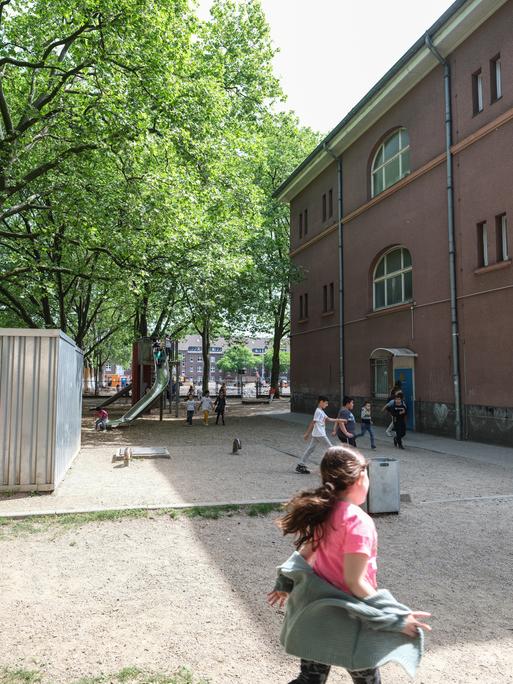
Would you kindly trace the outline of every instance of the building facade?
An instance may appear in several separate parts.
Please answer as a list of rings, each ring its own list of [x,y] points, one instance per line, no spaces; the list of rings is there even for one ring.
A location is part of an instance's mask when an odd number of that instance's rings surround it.
[[[179,343],[179,353],[181,361],[181,372],[186,381],[198,384],[202,382],[203,367],[202,346],[201,337],[197,335],[190,335]],[[217,363],[234,343],[223,338],[218,338],[212,341],[210,348],[210,382],[220,383],[224,381],[226,374],[218,369]],[[264,355],[272,344],[272,338],[247,338],[243,342],[260,361],[255,368],[245,369],[250,376],[257,376],[261,379],[266,377],[264,366]],[[288,341],[284,340],[284,349],[288,349]]]
[[[305,276],[292,290],[291,378],[293,410],[312,411],[318,393],[328,394],[337,405],[342,391],[358,399],[371,398],[376,405],[375,416],[395,381],[400,380],[410,408],[410,428],[513,446],[513,180],[513,0],[458,0],[385,76],[281,186],[276,194],[291,207],[291,257]]]

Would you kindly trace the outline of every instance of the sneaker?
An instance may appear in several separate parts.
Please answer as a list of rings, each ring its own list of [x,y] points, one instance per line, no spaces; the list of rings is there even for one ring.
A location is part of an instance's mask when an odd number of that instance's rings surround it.
[[[295,471],[296,473],[305,474],[310,474],[310,470],[303,464],[299,463],[296,467]]]
[[[377,448],[375,445],[371,445],[371,449],[374,450]]]
[[[398,446],[398,442],[396,437],[394,437],[393,442],[394,442],[394,446],[396,447]]]

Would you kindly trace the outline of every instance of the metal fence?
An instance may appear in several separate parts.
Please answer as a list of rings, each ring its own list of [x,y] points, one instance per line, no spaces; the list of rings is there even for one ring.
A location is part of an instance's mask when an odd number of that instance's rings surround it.
[[[82,400],[81,396],[83,356],[81,351],[72,340],[59,330],[0,329],[0,491],[11,490],[16,491],[53,490],[61,480],[80,447],[81,416]]]

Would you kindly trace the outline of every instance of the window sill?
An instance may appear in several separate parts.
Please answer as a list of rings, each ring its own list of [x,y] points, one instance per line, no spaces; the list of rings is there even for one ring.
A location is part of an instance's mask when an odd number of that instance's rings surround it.
[[[475,269],[474,272],[475,275],[479,275],[504,269],[512,265],[512,259],[510,258],[504,261],[497,262],[493,264]]]
[[[409,310],[414,307],[414,302],[410,301],[402,304],[384,308],[373,311],[366,314],[366,318],[372,318],[395,313]]]
[[[335,309],[321,313],[321,317],[328,317],[334,315],[335,311],[333,310]]]
[[[306,323],[310,320],[307,318],[302,318],[304,319],[299,319],[298,322],[299,324]]]

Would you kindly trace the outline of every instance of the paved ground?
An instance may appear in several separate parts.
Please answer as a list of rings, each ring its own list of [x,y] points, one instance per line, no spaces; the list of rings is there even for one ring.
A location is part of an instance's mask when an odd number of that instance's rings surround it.
[[[82,449],[56,491],[51,494],[0,496],[0,516],[151,506],[173,506],[205,503],[286,500],[296,488],[305,484],[294,472],[295,461],[304,449],[303,430],[310,416],[290,413],[288,401],[264,405],[242,407],[239,403],[229,406],[225,427],[212,423],[205,428],[198,417],[192,427],[185,426],[183,418],[176,419],[167,414],[161,423],[156,414],[137,421],[128,430],[99,433],[94,431],[92,418],[88,414],[84,419]],[[368,437],[359,441],[359,446],[369,455],[400,458],[402,492],[410,495],[416,503],[479,496],[513,495],[509,468],[513,465],[513,450],[413,433],[407,437],[407,451],[396,450],[381,428],[377,428],[378,450],[370,451]],[[111,460],[118,447],[127,446],[167,446],[172,459],[133,460],[129,467]],[[230,454],[234,437],[241,438],[243,449],[236,455]],[[312,459],[318,463],[322,454],[320,450]]]
[[[0,526],[0,667],[40,671],[42,684],[75,684],[131,666],[169,674],[184,665],[213,684],[284,684],[294,678],[296,660],[283,654],[278,642],[282,616],[265,605],[265,594],[273,582],[274,569],[291,551],[291,540],[281,537],[270,516],[252,518],[238,514],[216,520],[176,519],[151,513],[147,518],[64,526],[53,523],[10,523]],[[401,489],[412,497],[398,515],[376,517],[379,539],[379,583],[412,607],[433,611],[433,629],[417,680],[422,684],[513,683],[513,637],[511,615],[511,569],[513,562],[513,460],[508,450],[464,444],[412,434],[405,452],[394,450],[380,433],[378,455],[400,457]],[[227,427],[184,427],[175,421],[143,420],[125,433],[99,434],[85,429],[83,450],[59,490],[54,495],[4,499],[0,504],[1,513],[17,510],[43,510],[66,506],[167,503],[287,498],[300,487],[316,485],[317,475],[303,477],[294,474],[295,457],[304,447],[301,424],[309,417],[284,415],[286,404],[264,408],[246,408],[241,416],[231,407]],[[144,461],[116,469],[110,459],[116,446],[129,443],[170,447],[172,461]],[[383,668],[383,684],[405,684],[409,680],[397,666]],[[235,457],[229,453],[234,435],[243,439],[243,451]],[[329,681],[349,683],[346,673],[337,669]]]

